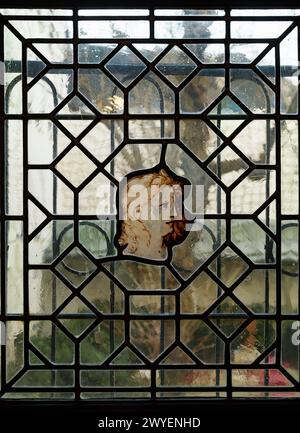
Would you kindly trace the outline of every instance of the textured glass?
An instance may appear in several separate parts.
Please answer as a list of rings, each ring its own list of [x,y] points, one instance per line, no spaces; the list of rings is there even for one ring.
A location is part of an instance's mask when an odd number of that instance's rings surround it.
[[[1,115],[3,122],[0,208],[1,212],[1,320],[6,323],[7,341],[1,352],[1,398],[28,400],[176,399],[277,398],[298,397],[299,365],[298,329],[299,301],[299,180],[298,57],[299,10],[231,9],[140,9],[89,9],[84,7],[78,11],[55,9],[3,9],[0,48],[3,53]]]

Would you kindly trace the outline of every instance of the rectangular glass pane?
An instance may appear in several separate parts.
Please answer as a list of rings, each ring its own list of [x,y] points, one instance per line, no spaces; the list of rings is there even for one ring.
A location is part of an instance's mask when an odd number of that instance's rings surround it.
[[[158,16],[179,16],[183,15],[194,16],[214,16],[218,15],[221,16],[225,15],[225,11],[221,10],[206,10],[202,9],[196,10],[198,9],[156,9],[155,11],[155,15]]]
[[[155,37],[158,39],[206,39],[225,38],[225,23],[221,21],[179,21],[155,21]]]
[[[135,38],[133,39],[148,38],[149,36],[149,22],[141,20],[133,21],[113,21],[115,20],[107,21],[102,21],[100,26],[98,21],[94,21],[79,21],[79,34],[80,38],[92,38],[115,39],[120,39]]]
[[[149,10],[147,9],[109,9],[103,8],[105,9],[82,9],[78,11],[78,15],[81,16],[142,16],[149,15]]]
[[[6,244],[7,252],[6,256],[7,266],[6,295],[6,310],[7,314],[21,314],[23,311],[23,290],[24,268],[23,252],[24,248],[24,229],[22,221],[11,221],[6,223],[6,227],[5,227],[7,235]]]
[[[298,121],[292,120],[286,120],[281,122],[281,212],[284,214],[298,214],[299,210],[299,175],[298,152],[298,141],[299,137],[298,126]]]
[[[6,194],[5,205],[6,213],[10,215],[21,215],[23,212],[23,126],[21,120],[10,120],[5,122],[5,126],[6,162],[5,172],[6,186]]]

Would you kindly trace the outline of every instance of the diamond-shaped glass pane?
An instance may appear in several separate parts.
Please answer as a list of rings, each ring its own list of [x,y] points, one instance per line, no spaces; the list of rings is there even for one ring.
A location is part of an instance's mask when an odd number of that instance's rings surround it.
[[[173,85],[178,86],[190,75],[197,66],[189,56],[178,47],[176,46],[170,50],[156,66],[156,67]]]
[[[234,116],[235,115],[244,115],[246,114],[239,105],[228,96],[226,95],[209,113],[209,115],[213,114],[228,115]]]
[[[215,308],[211,314],[210,320],[227,338],[234,333],[244,322],[247,317],[247,315],[235,302],[231,297],[227,297]],[[222,317],[226,313],[226,318]],[[217,317],[219,313],[220,317]]]
[[[94,113],[90,110],[84,102],[76,95],[70,100],[70,101],[61,108],[57,114],[60,115],[77,114],[75,113],[86,114],[95,117]]]
[[[60,123],[75,137],[79,136],[87,127],[91,122],[95,115],[79,97],[75,95],[72,99],[65,104],[56,114],[56,116]],[[70,118],[70,116],[76,116],[74,118]],[[87,118],[83,118],[84,115]]]
[[[248,166],[229,146],[225,147],[209,165],[209,167],[226,186],[230,186],[234,182],[244,173]]]
[[[146,68],[145,64],[127,47],[125,46],[114,56],[106,63],[105,67],[122,85],[126,87],[142,73]]]
[[[152,44],[136,43],[138,44],[133,44],[136,49],[150,62],[152,62],[167,46],[167,44]]]
[[[215,273],[222,282],[228,287],[232,285],[246,270],[248,266],[241,257],[238,256],[231,248],[227,247],[222,251],[219,255],[209,266],[210,270]]]
[[[59,317],[60,322],[64,325],[66,329],[76,337],[78,337],[92,324],[96,317],[94,313],[78,298],[74,298],[60,313],[58,317]]]
[[[79,187],[86,178],[96,169],[96,165],[79,149],[77,147],[73,147],[56,166],[56,169],[69,181],[76,187]]]
[[[96,266],[91,261],[78,247],[74,247],[61,261],[55,268],[75,287],[77,287],[81,284],[96,270]]]
[[[216,319],[210,319],[213,324],[221,331],[224,336],[229,337],[245,322],[245,319],[241,318],[218,318]]]

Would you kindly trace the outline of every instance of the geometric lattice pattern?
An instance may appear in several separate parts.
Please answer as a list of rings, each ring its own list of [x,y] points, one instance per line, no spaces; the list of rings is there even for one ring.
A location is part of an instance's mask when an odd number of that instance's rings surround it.
[[[299,61],[299,16],[296,10],[274,11],[266,17],[264,11],[216,10],[122,10],[108,18],[104,10],[41,10],[33,16],[31,10],[0,9],[0,59],[4,64],[4,83],[1,87],[1,220],[1,320],[6,326],[6,345],[1,346],[1,398],[72,399],[195,397],[209,398],[256,397],[300,397],[300,352],[296,332],[300,312],[298,270],[299,173],[298,169],[299,119],[298,67]],[[120,224],[118,213],[121,179],[127,176],[153,174],[164,170],[194,186],[204,185],[204,225],[168,249],[161,259],[141,254],[122,252],[116,241]],[[133,233],[137,244],[144,239],[141,233]]]

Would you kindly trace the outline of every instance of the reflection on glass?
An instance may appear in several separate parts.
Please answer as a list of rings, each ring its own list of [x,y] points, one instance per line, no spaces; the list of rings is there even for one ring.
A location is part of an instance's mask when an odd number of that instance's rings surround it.
[[[73,223],[66,221],[53,220],[44,227],[29,243],[29,264],[51,264],[66,248],[70,246],[73,241]],[[53,233],[56,237],[56,242],[53,244]]]
[[[184,88],[180,93],[180,109],[181,113],[201,113],[223,92],[225,81],[223,69],[214,69],[212,74],[206,69],[202,69]]]
[[[150,71],[148,74],[139,81],[129,93],[129,110],[130,114],[170,114],[174,113],[174,93],[157,75]]]
[[[73,44],[63,44],[65,43],[59,44],[36,43],[33,44],[42,55],[50,62],[54,64],[59,63],[73,63]]]
[[[225,350],[224,342],[215,333],[204,321],[200,320],[181,320],[181,340],[190,351],[195,356],[201,361],[206,364],[222,364],[224,361],[224,348]],[[219,355],[218,359],[216,359],[216,343],[219,347]]]
[[[285,120],[281,122],[281,195],[281,212],[284,214],[298,214],[299,210],[299,185],[298,144],[298,121],[294,120]]]
[[[299,73],[298,46],[298,35],[297,28],[294,28],[280,44],[280,59],[281,69],[280,86],[281,108],[281,113],[296,114],[298,113],[298,95]]]
[[[149,10],[147,9],[109,9],[106,8],[102,9],[81,9],[78,11],[78,15],[81,16],[142,16],[149,15]]]
[[[254,269],[237,287],[234,291],[235,296],[242,301],[244,305],[256,314],[265,313],[275,314],[276,309],[276,270],[272,269]]]
[[[68,39],[73,37],[73,25],[72,21],[50,21],[52,20],[47,21],[43,20],[44,21],[32,20],[28,21],[24,20],[16,21],[12,20],[11,23],[15,28],[15,29],[21,33],[24,38],[40,39],[45,38],[64,38]]]
[[[224,16],[226,11],[222,10],[210,9],[207,10],[203,9],[156,9],[153,13],[157,16],[178,16],[182,15],[191,16]]]
[[[231,37],[234,38],[276,38],[280,36],[292,23],[291,21],[280,21],[276,22],[276,25],[270,25],[270,22],[266,21],[232,21],[231,24]]]
[[[231,240],[240,250],[243,253],[254,263],[260,264],[275,263],[276,261],[276,245],[273,239],[268,236],[256,223],[255,221],[248,219],[243,220],[233,220],[231,228]]]
[[[230,89],[251,112],[259,114],[266,113],[273,113],[275,109],[275,94],[266,83],[259,78],[255,72],[250,69],[232,69],[230,72]]]
[[[5,227],[7,235],[6,244],[6,249],[7,253],[6,258],[7,262],[6,285],[6,312],[9,314],[23,313],[23,280],[24,276],[23,253],[23,221],[9,221],[11,222],[6,222]]]
[[[237,63],[248,64],[254,61],[258,56],[268,45],[265,43],[235,43],[230,45],[230,61],[233,63]]]
[[[210,43],[208,44],[188,44],[184,45],[200,60],[200,62],[205,64],[224,63],[225,59],[225,44],[218,44]]]
[[[65,69],[51,69],[28,91],[28,111],[31,113],[49,113],[60,103],[65,99],[72,90],[73,84],[73,75],[72,71]],[[57,92],[53,94],[52,88],[56,88]]]
[[[221,21],[204,21],[155,21],[155,38],[160,39],[205,39],[207,38],[212,39],[225,38],[225,23]],[[209,31],[210,25],[213,29],[213,31]]]
[[[22,62],[22,45],[20,41],[11,31],[4,27],[4,49],[5,67],[4,71],[5,99],[5,112],[12,114],[18,114],[22,112],[22,82],[23,78],[21,74]],[[13,69],[13,63],[15,62],[19,63],[19,67]]]
[[[231,209],[232,213],[252,214],[254,212],[274,193],[276,188],[275,181],[275,170],[267,170],[255,169],[235,187],[231,194]],[[228,177],[232,177],[232,173],[228,173]]]
[[[299,294],[298,290],[299,274],[299,253],[298,249],[299,233],[298,221],[294,220],[286,220],[282,221],[281,232],[281,285],[282,307],[282,312],[285,314],[297,314],[299,310]]]
[[[161,119],[153,120],[149,120],[135,119],[133,120],[129,120],[129,137],[132,139],[147,139],[170,138],[174,137],[174,120],[159,120]]]
[[[6,166],[5,170],[6,186],[5,210],[8,215],[21,215],[23,212],[23,141],[23,128],[21,120],[9,120],[5,122],[5,128]]]
[[[55,364],[73,364],[74,358],[74,343],[63,333],[61,329],[48,320],[34,320],[30,322],[29,336],[29,340],[33,345],[41,354],[44,357]],[[52,349],[53,343],[54,338],[56,349],[54,353]]]
[[[275,124],[274,120],[255,119],[245,126],[239,134],[233,139],[233,143],[238,147],[249,160],[256,164],[275,164],[276,160],[275,135],[276,137],[275,128]]]
[[[103,114],[119,114],[123,112],[123,92],[101,71],[97,69],[79,69],[78,74],[78,81],[79,91]]]
[[[145,143],[141,144],[137,143],[127,143],[118,153],[113,160],[113,162],[106,167],[108,171],[110,171],[119,182],[126,176],[132,172],[142,169],[148,169],[155,166],[159,163],[161,154],[162,146],[161,144],[153,143]],[[146,121],[149,123],[152,121]]]
[[[274,320],[255,319],[231,342],[231,361],[235,364],[251,364],[273,343],[276,337],[276,324]],[[246,371],[242,376],[240,380],[245,380]]]
[[[103,61],[112,51],[112,50],[116,48],[117,44],[101,44],[92,43],[88,44],[78,44],[78,63],[93,63],[97,64]]]
[[[79,29],[79,38],[96,38],[119,39],[123,39],[132,38],[136,39],[149,38],[149,22],[141,20],[131,21],[126,20],[118,21],[101,21],[99,26],[99,21],[78,21]]]
[[[112,355],[117,348],[124,342],[124,320],[107,320],[105,319],[90,332],[80,345],[80,360],[82,364],[102,364],[108,357]]]
[[[179,47],[175,46],[166,54],[160,62],[156,64],[156,68],[176,87],[180,85],[195,69],[196,65],[188,55],[183,51]]]
[[[142,320],[130,320],[130,338],[131,342],[145,357],[151,361],[153,361],[174,342],[175,336],[175,324],[174,320],[155,320],[146,319]],[[164,335],[162,339],[161,337],[162,327]]]

